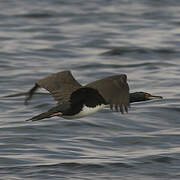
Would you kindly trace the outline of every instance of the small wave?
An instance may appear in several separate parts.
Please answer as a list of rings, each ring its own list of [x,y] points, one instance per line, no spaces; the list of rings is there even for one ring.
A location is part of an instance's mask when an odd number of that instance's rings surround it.
[[[178,162],[179,160],[178,158],[174,158],[169,156],[160,155],[157,155],[153,156],[146,156],[144,160],[142,161],[144,162],[139,162],[135,164],[142,165],[150,165],[155,163],[162,164],[170,164],[176,161]]]
[[[38,170],[38,171],[42,171],[44,169],[48,170],[49,169],[63,169],[70,170],[68,169],[79,171],[77,170],[82,171],[86,170],[91,171],[97,171],[102,169],[104,171],[105,169],[118,168],[133,168],[134,166],[127,163],[119,163],[121,162],[113,163],[104,163],[100,164],[90,163],[83,163],[69,162],[65,162],[63,163],[51,164],[47,164],[31,165],[27,165],[23,166],[19,165],[19,166],[6,167],[2,167],[1,166],[0,171],[6,170],[7,171],[22,171],[26,170],[31,169],[31,171]]]
[[[143,48],[137,48],[125,47],[121,47],[119,48],[115,48],[111,50],[105,52],[100,55],[116,56],[123,55],[129,53],[145,54],[155,54],[153,53],[160,54],[172,54],[177,53],[176,51],[170,48],[161,48],[157,49]]]
[[[36,13],[21,14],[15,15],[16,17],[31,18],[51,18],[55,16],[56,15],[50,12],[38,12]]]
[[[164,62],[162,63],[157,63],[151,62],[153,63],[148,62],[144,62],[142,63],[135,63],[119,64],[112,63],[110,64],[104,64],[96,63],[84,65],[77,66],[76,68],[79,69],[108,69],[113,68],[111,69],[127,68],[143,67],[147,67],[153,69],[157,69],[161,66],[166,67],[173,66],[173,64]]]

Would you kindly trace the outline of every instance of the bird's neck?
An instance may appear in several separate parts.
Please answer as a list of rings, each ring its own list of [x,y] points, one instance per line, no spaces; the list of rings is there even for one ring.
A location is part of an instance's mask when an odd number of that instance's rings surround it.
[[[135,92],[134,93],[130,93],[130,103],[138,102],[143,101],[145,101],[144,98],[143,98],[140,96]]]

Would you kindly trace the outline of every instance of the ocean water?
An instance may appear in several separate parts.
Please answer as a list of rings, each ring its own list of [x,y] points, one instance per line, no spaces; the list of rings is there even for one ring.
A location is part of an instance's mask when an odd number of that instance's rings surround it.
[[[180,80],[180,1],[154,0],[98,0],[85,1],[81,0],[38,0],[1,0],[0,5],[0,89],[1,96],[0,103],[0,179],[17,180],[65,179],[90,180],[155,180],[159,179],[168,180],[180,179]],[[69,120],[54,118],[31,123],[25,120],[54,106],[55,102],[49,94],[45,93],[36,94],[34,98],[28,106],[24,106],[24,96],[2,98],[6,95],[25,92],[31,88],[37,80],[56,72],[70,69],[76,79],[83,84],[108,76],[123,73],[127,74],[131,92],[142,91],[165,97],[164,99],[132,104],[128,114],[122,114],[108,110],[104,110],[93,115],[81,119]]]

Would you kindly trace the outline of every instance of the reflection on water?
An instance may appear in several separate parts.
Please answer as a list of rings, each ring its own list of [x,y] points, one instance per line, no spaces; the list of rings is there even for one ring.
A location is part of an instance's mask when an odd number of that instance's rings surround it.
[[[33,86],[34,82],[52,73],[65,70],[70,70],[79,82],[83,84],[111,75],[123,73],[127,74],[131,92],[143,91],[162,96],[165,99],[132,104],[129,114],[122,115],[107,109],[86,118],[74,120],[66,120],[58,118],[30,123],[24,121],[36,114],[46,111],[56,103],[47,93],[38,93],[28,106],[24,106],[24,96],[1,98],[0,109],[1,124],[0,129],[0,173],[4,179],[104,179],[153,179],[180,179],[179,168],[179,133],[180,87],[179,81],[180,73],[179,32],[180,6],[179,1],[157,1],[153,0],[133,1],[108,1],[104,0],[96,1],[65,1],[49,0],[39,1],[31,0],[27,1],[19,0],[0,2],[1,7],[0,16],[0,70],[1,96],[17,93],[23,93]]]

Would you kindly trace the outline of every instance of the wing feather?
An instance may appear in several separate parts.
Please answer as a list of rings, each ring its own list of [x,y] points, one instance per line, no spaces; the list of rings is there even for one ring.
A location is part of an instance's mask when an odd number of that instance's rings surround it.
[[[126,112],[128,111],[129,103],[129,87],[127,81],[127,76],[124,74],[120,74],[122,75],[117,75],[105,78],[101,80],[98,80],[94,82],[88,84],[85,86],[97,89],[99,92],[103,97],[108,104],[110,104],[110,108],[113,109],[114,107],[116,111],[120,110],[122,114],[125,110]]]
[[[81,87],[82,87],[74,78],[70,71],[61,71],[63,72],[59,72],[46,77],[36,82],[40,87],[44,88],[49,91],[56,101],[58,101],[58,103],[61,103],[65,101],[69,100],[70,96],[72,93],[73,92]]]
[[[122,75],[117,75],[109,77],[107,77],[103,79],[95,81],[86,85],[85,87],[90,87],[98,90],[112,110],[114,109],[117,111],[121,111],[122,114],[125,110],[126,112],[128,111],[129,103],[129,87],[127,81],[127,76],[124,74],[120,74]],[[54,98],[58,103],[62,103],[69,100],[70,97],[73,92],[82,87],[74,78],[70,71],[63,71],[51,75],[44,78],[36,82],[36,85],[30,90],[26,99],[26,101],[28,101],[39,87],[43,88],[49,91]]]

